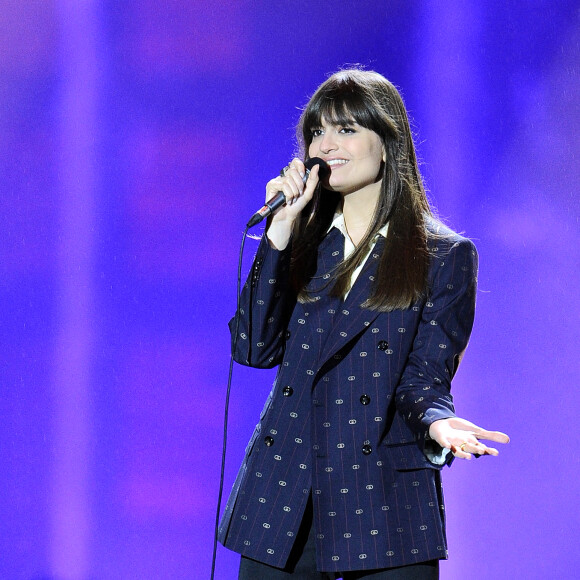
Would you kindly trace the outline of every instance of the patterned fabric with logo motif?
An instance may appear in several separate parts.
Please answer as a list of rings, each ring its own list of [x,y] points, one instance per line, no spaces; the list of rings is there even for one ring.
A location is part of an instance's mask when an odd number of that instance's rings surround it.
[[[320,571],[339,571],[384,568],[446,557],[445,523],[440,470],[453,456],[442,457],[440,448],[426,435],[433,420],[455,416],[450,392],[451,382],[468,341],[474,317],[478,253],[470,241],[446,229],[431,238],[430,292],[427,298],[407,309],[383,314],[360,307],[369,294],[385,239],[379,239],[345,301],[329,297],[326,283],[344,253],[344,238],[337,229],[332,229],[319,247],[317,272],[308,286],[313,302],[298,304],[289,284],[290,249],[275,251],[263,238],[242,295],[235,361],[261,369],[280,365],[277,377],[248,447],[220,524],[220,541],[228,548],[271,566],[285,567],[310,494],[312,494],[317,543],[317,561]],[[236,320],[229,323],[233,334]]]

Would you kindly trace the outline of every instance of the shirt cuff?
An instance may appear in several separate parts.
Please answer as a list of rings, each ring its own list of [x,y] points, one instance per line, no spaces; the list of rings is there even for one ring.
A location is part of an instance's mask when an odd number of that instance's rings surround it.
[[[426,440],[425,445],[423,451],[428,460],[435,465],[442,466],[448,463],[452,460],[453,456],[449,457],[451,450],[446,448],[442,448],[438,443],[433,440]]]

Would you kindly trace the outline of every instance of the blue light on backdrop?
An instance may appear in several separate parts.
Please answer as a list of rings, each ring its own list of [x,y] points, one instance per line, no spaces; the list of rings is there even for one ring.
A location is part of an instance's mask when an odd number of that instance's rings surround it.
[[[576,373],[579,338],[579,232],[580,11],[575,0],[468,3],[418,2],[238,2],[53,0],[45,2],[4,0],[0,6],[0,294],[2,353],[0,372],[0,577],[13,580],[176,579],[209,577],[229,350],[227,323],[234,310],[237,253],[244,224],[262,202],[264,186],[292,156],[299,108],[327,74],[350,62],[378,70],[400,87],[414,122],[422,168],[432,200],[444,219],[474,240],[480,253],[478,309],[472,340],[453,387],[460,414],[481,425],[509,432],[513,442],[495,459],[456,463],[444,473],[451,560],[442,564],[442,579],[566,578],[580,563],[575,531],[579,520]],[[231,484],[274,374],[235,367],[225,493]],[[216,578],[235,578],[238,556],[219,548]],[[257,244],[247,243],[246,268]]]

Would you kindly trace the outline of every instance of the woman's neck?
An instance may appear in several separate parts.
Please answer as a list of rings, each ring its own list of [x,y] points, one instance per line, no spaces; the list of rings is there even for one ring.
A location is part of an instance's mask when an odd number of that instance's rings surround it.
[[[361,242],[371,224],[379,194],[379,188],[365,188],[365,189],[343,196],[342,209],[346,228],[351,239],[356,247]]]

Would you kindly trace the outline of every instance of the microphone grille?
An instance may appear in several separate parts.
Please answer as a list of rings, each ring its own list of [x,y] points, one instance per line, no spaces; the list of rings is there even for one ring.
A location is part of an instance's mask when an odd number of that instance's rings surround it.
[[[322,159],[318,157],[312,157],[305,161],[305,167],[309,172],[315,165],[319,165],[319,178],[322,179],[329,173],[329,168],[326,162]]]

